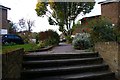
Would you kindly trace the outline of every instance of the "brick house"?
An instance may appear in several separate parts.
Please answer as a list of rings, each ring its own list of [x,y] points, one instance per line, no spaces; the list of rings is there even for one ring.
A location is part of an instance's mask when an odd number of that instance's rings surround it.
[[[10,10],[10,8],[0,5],[0,34],[7,34],[8,30],[7,32],[8,28],[8,27],[9,23],[8,25],[7,14],[7,10]]]
[[[84,25],[88,22],[92,20],[98,19],[98,18],[102,16],[100,15],[94,15],[96,16],[91,16],[82,18],[80,21],[81,21],[81,25]]]
[[[108,0],[106,1],[101,2],[98,4],[101,4],[101,12],[102,16],[104,16],[109,19],[110,19],[113,24],[117,26],[120,26],[120,0]]]
[[[93,16],[85,17],[79,20],[81,23],[81,25],[87,25],[87,24],[90,20],[99,19],[97,18],[101,17],[101,15],[97,15]],[[81,31],[81,27],[80,26],[76,26],[78,27],[73,31],[72,35],[75,35],[77,33],[83,33]]]
[[[120,26],[120,0],[105,0],[107,1],[99,2],[99,4],[101,4],[101,16],[107,17],[105,18],[107,18],[111,21],[113,25],[118,26]],[[83,18],[79,21],[81,21],[81,25],[82,24],[86,23],[86,21],[89,21],[97,17],[98,19],[100,16],[100,15],[96,15],[98,16],[92,16]],[[76,31],[73,32],[73,34],[75,34],[80,32],[80,29],[78,28],[74,30]]]

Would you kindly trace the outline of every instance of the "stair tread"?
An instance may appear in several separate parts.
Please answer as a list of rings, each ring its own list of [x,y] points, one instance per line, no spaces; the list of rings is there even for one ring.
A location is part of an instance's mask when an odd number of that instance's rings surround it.
[[[70,78],[82,78],[86,77],[99,76],[110,74],[115,74],[109,71],[100,71],[98,72],[91,72],[79,74],[71,74],[73,75],[69,74],[71,75],[60,76],[65,79]]]
[[[65,66],[56,67],[44,68],[36,68],[38,69],[34,68],[36,69],[31,69],[23,70],[23,72],[33,72],[34,70],[34,72],[47,71],[51,71],[60,70],[64,70],[77,69],[85,69],[89,68],[102,67],[107,67],[108,65],[104,63],[100,64],[96,64],[90,65],[79,65]]]
[[[99,54],[96,52],[83,52],[79,53],[60,53],[48,54],[50,53],[46,54],[42,53],[44,54],[40,53],[42,54],[26,54],[23,56],[37,56],[46,55],[50,56],[51,55],[59,55],[57,56],[62,55],[77,55],[90,54]]]
[[[62,62],[72,61],[85,60],[92,60],[96,59],[94,60],[99,59],[103,59],[99,57],[93,57],[91,58],[81,58],[69,59],[65,59],[53,60],[35,60],[27,61],[23,61],[23,65],[25,63],[41,63],[44,62],[42,63],[53,62],[60,62],[64,61]]]
[[[80,53],[64,53],[46,54],[38,54],[32,55],[34,54],[29,55],[29,54],[23,56],[24,62],[23,60],[23,65],[24,67],[22,71],[22,75],[25,80],[57,80],[89,80],[96,78],[95,80],[99,79],[100,80],[105,80],[102,78],[106,78],[104,79],[109,80],[109,77],[112,80],[115,78],[114,73],[110,71],[108,66],[107,64],[103,62],[103,58],[102,58],[97,54],[99,53],[89,52],[84,52]]]
[[[46,77],[36,78],[32,80],[65,80],[70,79],[81,78],[79,79],[86,78],[99,76],[108,75],[108,74],[112,75],[115,74],[109,71],[100,71],[98,72],[87,72],[83,73],[71,74],[59,76],[54,76]]]

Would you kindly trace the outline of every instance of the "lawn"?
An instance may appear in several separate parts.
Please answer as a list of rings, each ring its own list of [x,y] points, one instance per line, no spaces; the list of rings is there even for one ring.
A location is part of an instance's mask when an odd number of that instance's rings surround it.
[[[37,44],[24,44],[22,45],[16,45],[6,46],[2,46],[2,52],[3,54],[9,52],[22,48],[24,48],[24,51],[27,51],[25,52],[38,49]]]

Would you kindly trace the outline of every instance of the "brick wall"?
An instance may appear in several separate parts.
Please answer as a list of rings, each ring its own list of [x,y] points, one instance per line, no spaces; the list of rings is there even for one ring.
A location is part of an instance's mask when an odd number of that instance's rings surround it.
[[[2,27],[2,9],[0,7],[0,30]]]
[[[118,24],[120,27],[120,1],[119,4],[119,19]]]
[[[119,23],[119,21],[120,17],[119,19],[120,13],[119,12],[120,8],[119,4],[120,6],[120,2],[111,2],[109,3],[101,4],[101,10],[102,16],[104,16],[108,18],[113,22],[111,23],[118,25]]]
[[[110,69],[114,72],[115,72],[117,78],[120,80],[120,45],[118,43],[114,42],[99,42],[95,44],[95,51],[99,52],[100,55],[104,60],[110,67]]]
[[[10,8],[0,5],[0,31],[1,29],[8,30],[9,22],[8,24],[7,15],[8,15],[7,11],[11,9]]]
[[[7,9],[2,9],[2,27],[3,29],[7,29],[8,27],[7,14]]]
[[[22,62],[22,58],[24,51],[23,49],[20,49],[9,53],[3,54],[2,55],[2,80],[20,80],[20,76],[21,78],[20,74],[21,76]]]

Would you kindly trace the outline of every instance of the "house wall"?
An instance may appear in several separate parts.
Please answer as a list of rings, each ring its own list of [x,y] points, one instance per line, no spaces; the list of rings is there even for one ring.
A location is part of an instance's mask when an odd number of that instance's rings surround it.
[[[2,27],[2,9],[0,7],[0,30]]]
[[[8,28],[8,24],[7,15],[7,9],[2,9],[2,29],[7,29]]]
[[[86,17],[82,19],[81,20],[81,24],[85,25],[86,23],[92,20],[95,20],[100,18],[102,16],[100,15],[95,15],[97,16]]]
[[[0,35],[3,34],[7,34],[8,32],[8,28],[9,24],[7,18],[7,10],[10,10],[10,8],[0,5]]]
[[[118,16],[119,19],[118,24],[120,27],[120,1],[118,6],[119,12],[119,18]]]
[[[111,20],[113,24],[118,25],[119,23],[119,21],[120,17],[119,19],[120,13],[119,14],[120,10],[120,2],[109,2],[111,3],[107,3],[101,4],[101,10],[102,16],[104,16]]]
[[[119,44],[116,42],[99,42],[95,44],[95,51],[99,52],[100,55],[109,66],[111,70],[111,71],[115,72],[116,76],[118,79],[119,80],[120,80],[120,44]]]

